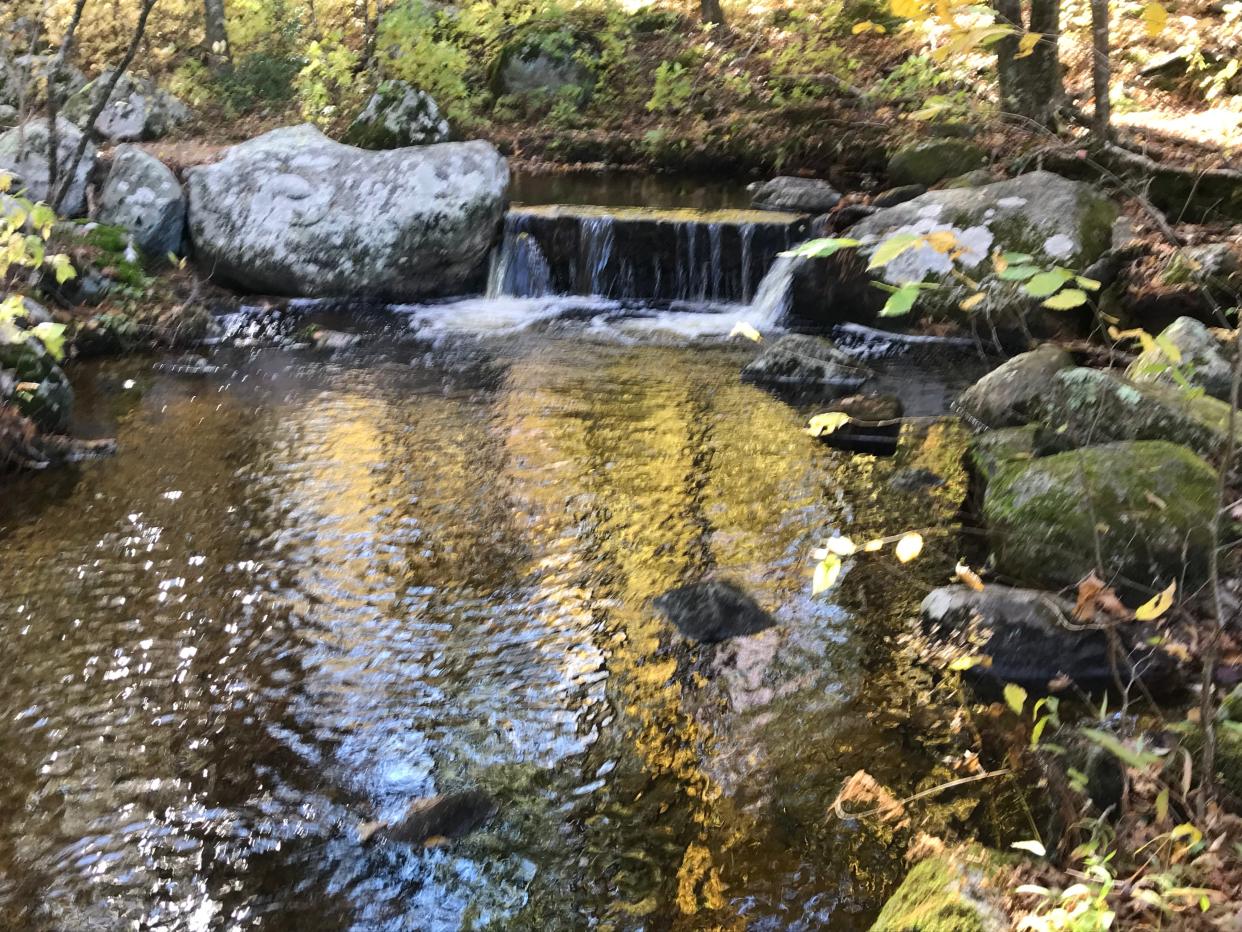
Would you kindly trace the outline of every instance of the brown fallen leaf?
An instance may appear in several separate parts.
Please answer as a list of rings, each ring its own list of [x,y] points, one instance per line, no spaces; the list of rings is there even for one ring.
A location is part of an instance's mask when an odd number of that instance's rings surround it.
[[[1133,619],[1133,613],[1122,604],[1114,590],[1096,575],[1094,571],[1078,583],[1078,592],[1074,615],[1075,620],[1087,623],[1096,621],[1099,615],[1107,616],[1104,620],[1127,621]]]

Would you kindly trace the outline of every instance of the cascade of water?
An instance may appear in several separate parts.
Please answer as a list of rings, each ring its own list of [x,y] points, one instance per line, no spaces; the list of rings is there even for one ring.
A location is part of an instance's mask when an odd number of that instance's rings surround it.
[[[742,303],[750,303],[752,295],[751,262],[752,243],[755,229],[754,224],[742,224],[739,232],[741,257],[740,264],[740,292]]]
[[[710,249],[710,257],[707,274],[712,300],[720,301],[724,294],[723,290],[725,271],[723,257],[723,233],[721,225],[717,223],[708,224],[708,234]]]
[[[514,297],[543,297],[552,293],[552,274],[550,266],[536,239],[523,229],[521,218],[510,215],[505,221],[501,245],[493,251],[490,260],[486,295],[490,300],[505,296]]]
[[[760,283],[754,298],[750,305],[752,309],[751,323],[758,328],[779,326],[788,314],[792,304],[792,289],[794,273],[804,260],[802,258],[781,254],[776,259]]]
[[[612,257],[615,234],[614,219],[608,216],[583,218],[579,228],[579,255],[585,259],[584,271],[587,277],[587,294],[611,297],[607,275]]]

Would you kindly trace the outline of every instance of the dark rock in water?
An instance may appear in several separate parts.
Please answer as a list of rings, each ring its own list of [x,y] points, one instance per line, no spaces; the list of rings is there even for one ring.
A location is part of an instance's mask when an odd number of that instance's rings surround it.
[[[835,231],[842,231],[852,226],[856,223],[877,212],[878,207],[866,204],[856,203],[843,206],[832,215],[832,226]]]
[[[1016,683],[1033,692],[1047,693],[1053,681],[1068,682],[1089,691],[1112,688],[1114,681],[1107,636],[1102,630],[1080,626],[1073,619],[1074,605],[1045,591],[990,585],[981,592],[955,585],[934,590],[923,600],[921,611],[923,630],[933,642],[950,647],[953,654],[990,657],[991,665],[978,664],[964,673],[969,682],[990,693],[998,692],[1006,683]],[[1130,678],[1127,666],[1154,691],[1167,691],[1175,685],[1176,666],[1168,654],[1145,645],[1152,626],[1138,624],[1119,629],[1124,651],[1121,673],[1124,682]]]
[[[365,844],[376,837],[411,845],[424,845],[442,839],[455,839],[465,836],[490,820],[497,812],[496,803],[485,793],[477,789],[463,792],[418,799],[411,803],[401,820],[395,823],[369,822],[359,828],[359,839]]]
[[[910,184],[889,189],[875,196],[870,204],[877,208],[882,208],[894,206],[925,194],[928,189],[924,184]]]
[[[653,604],[683,635],[692,640],[705,643],[714,643],[738,636],[755,634],[774,626],[776,622],[755,600],[734,584],[722,581],[705,581],[673,589],[656,598]]]
[[[899,333],[881,330],[854,322],[846,322],[832,328],[832,338],[835,344],[853,358],[862,360],[893,359],[942,362],[951,358],[979,358],[980,348],[974,340],[964,337],[945,337],[932,335]]]
[[[930,470],[919,467],[911,467],[898,470],[891,476],[887,483],[890,488],[900,492],[911,493],[944,485],[944,479]]]
[[[892,455],[896,450],[900,433],[903,408],[901,401],[893,396],[867,395],[855,395],[838,400],[827,407],[824,413],[841,412],[851,417],[851,422],[820,438],[827,445],[847,451],[880,455]]]
[[[768,346],[742,370],[742,378],[747,381],[770,384],[831,387],[843,393],[856,391],[872,374],[825,338],[799,334],[787,334]]]
[[[761,209],[819,214],[832,209],[841,199],[841,194],[827,182],[819,179],[790,176],[779,176],[757,186],[752,194],[752,206]]]

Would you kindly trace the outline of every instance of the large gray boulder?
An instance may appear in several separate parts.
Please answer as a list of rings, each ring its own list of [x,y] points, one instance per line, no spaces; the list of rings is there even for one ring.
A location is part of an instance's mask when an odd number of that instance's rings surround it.
[[[152,257],[163,257],[170,253],[180,252],[185,233],[186,200],[181,187],[172,171],[156,158],[133,146],[125,145],[117,150],[110,172],[101,192],[96,218],[101,222],[128,230],[141,252]]]
[[[402,81],[391,80],[382,82],[359,114],[354,119],[343,139],[346,143],[368,149],[388,149],[445,142],[449,140],[449,125],[443,118],[433,98],[428,94]]]
[[[0,135],[0,171],[10,173],[21,179],[27,197],[36,201],[49,201],[48,156],[50,145],[49,122],[45,119],[34,119],[26,122]],[[97,149],[88,140],[59,212],[67,218],[85,215],[87,205],[86,196],[88,180],[96,165],[98,158]],[[57,118],[57,157],[62,172],[66,170],[78,147],[82,134],[69,120]]]
[[[997,428],[1018,426],[1027,423],[1038,411],[1040,403],[1049,389],[1053,378],[1058,372],[1073,365],[1073,360],[1065,351],[1051,344],[1046,344],[1036,349],[1014,357],[983,377],[961,395],[956,404],[958,410],[973,428]]]
[[[1156,339],[1156,346],[1140,354],[1127,370],[1126,376],[1134,382],[1151,382],[1181,388],[1186,384],[1203,389],[1205,393],[1217,399],[1228,400],[1231,391],[1233,367],[1221,344],[1203,323],[1188,317],[1180,317],[1162,331]]]
[[[332,141],[311,125],[275,130],[230,149],[219,162],[193,169],[188,176],[190,231],[199,263],[216,278],[244,290],[284,295],[372,297],[389,300],[415,300],[462,290],[480,273],[502,219],[509,176],[507,164],[491,144],[479,141],[370,152]]]
[[[1193,590],[1204,578],[1212,542],[1211,523],[1216,506],[1217,475],[1214,469],[1185,447],[1164,441],[1139,441],[1094,446],[1033,460],[1001,469],[988,485],[982,510],[995,549],[997,572],[1025,584],[1054,589],[1073,585],[1095,569],[1121,592],[1148,594],[1177,580],[1183,589]]]
[[[756,186],[752,194],[752,206],[760,209],[818,214],[831,210],[841,199],[842,195],[825,180],[790,176],[778,176]]]
[[[130,142],[159,139],[189,119],[190,112],[183,102],[148,79],[125,73],[120,78],[94,124],[93,134],[113,142]],[[67,100],[63,112],[65,117],[85,129],[91,112],[106,91],[113,75],[113,71],[105,71]]]
[[[55,57],[51,54],[35,54],[9,55],[0,47],[0,103],[30,113],[45,107],[47,96],[46,92]],[[61,67],[59,79],[55,82],[57,102],[62,103],[86,84],[86,78],[80,70],[67,62]]]

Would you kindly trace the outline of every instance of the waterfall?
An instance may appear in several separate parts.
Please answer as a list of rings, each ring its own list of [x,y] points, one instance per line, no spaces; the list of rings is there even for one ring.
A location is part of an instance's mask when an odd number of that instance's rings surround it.
[[[509,214],[506,218],[501,246],[491,254],[486,295],[490,300],[504,296],[515,297],[542,297],[553,293],[551,268],[536,239],[523,228],[520,215]]]
[[[750,307],[752,311],[750,322],[758,328],[779,326],[788,314],[792,304],[792,290],[794,273],[805,260],[800,257],[781,254],[775,260],[761,281]]]
[[[586,294],[609,297],[624,297],[628,295],[612,295],[607,275],[612,258],[615,235],[615,226],[613,218],[608,216],[584,217],[579,228],[579,240],[578,255],[584,259]],[[624,276],[613,275],[613,282]]]

